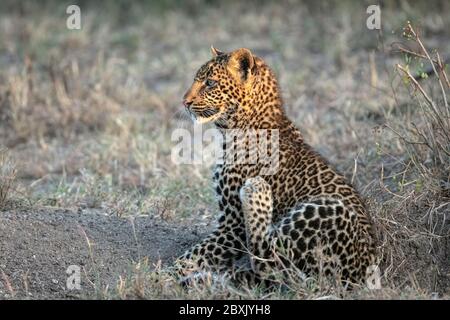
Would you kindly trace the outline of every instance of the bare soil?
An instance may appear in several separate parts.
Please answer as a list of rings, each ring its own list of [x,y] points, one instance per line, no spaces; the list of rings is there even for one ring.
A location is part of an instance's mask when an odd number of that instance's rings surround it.
[[[59,299],[93,297],[99,288],[114,288],[120,276],[124,277],[129,273],[132,263],[147,257],[151,265],[161,260],[164,265],[169,263],[184,250],[200,239],[205,232],[204,227],[199,227],[169,223],[158,218],[146,217],[138,217],[131,219],[105,215],[95,211],[83,210],[74,211],[70,210],[41,208],[26,210],[12,210],[0,213],[0,280],[0,299],[4,298]],[[71,265],[81,266],[81,290],[68,290],[66,286],[68,275],[65,270]]]

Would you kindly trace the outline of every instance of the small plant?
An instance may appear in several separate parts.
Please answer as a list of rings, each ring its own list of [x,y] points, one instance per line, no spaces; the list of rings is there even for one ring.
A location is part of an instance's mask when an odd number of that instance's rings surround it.
[[[417,52],[406,49],[402,47],[399,48],[408,58],[405,65],[397,64],[397,68],[403,77],[404,82],[411,86],[412,92],[421,112],[421,118],[416,123],[412,123],[411,127],[405,130],[405,134],[399,134],[400,138],[407,144],[407,148],[415,167],[420,173],[422,177],[429,181],[434,180],[438,182],[436,187],[444,190],[450,190],[450,177],[448,174],[450,167],[450,109],[447,97],[447,93],[450,89],[450,84],[448,76],[446,72],[446,65],[442,60],[438,52],[430,53],[423,43],[418,32],[414,28],[409,21],[404,29],[404,36],[408,39],[415,42],[419,48]],[[439,88],[440,95],[434,97],[429,93],[425,89],[418,81],[418,77],[412,75],[409,68],[411,57],[427,61],[431,66],[430,74],[434,74],[436,82],[434,84]],[[425,72],[420,71],[420,79],[428,79],[428,76],[424,76]],[[424,65],[420,60],[420,67]]]
[[[400,47],[400,51],[407,55],[406,65],[397,64],[397,68],[402,75],[405,83],[410,84],[414,94],[423,112],[423,118],[427,125],[427,130],[419,128],[413,123],[412,137],[416,138],[412,144],[425,146],[431,153],[432,162],[436,166],[445,166],[449,164],[450,154],[450,109],[447,98],[447,92],[450,88],[450,84],[446,70],[446,65],[442,60],[438,52],[430,53],[423,43],[418,33],[413,27],[409,21],[404,29],[404,36],[408,39],[415,42],[419,48],[418,52],[413,51]],[[432,97],[417,80],[418,77],[411,74],[409,68],[411,57],[428,61],[432,68],[430,72],[436,76],[437,82],[441,96],[439,97]],[[422,70],[419,77],[423,79],[429,78]],[[422,61],[419,66],[423,67]]]
[[[399,274],[409,274],[410,286],[416,289],[426,287],[435,292],[445,292],[449,277],[440,271],[448,266],[448,241],[450,231],[446,223],[450,202],[450,110],[448,102],[448,93],[450,89],[446,67],[438,52],[428,49],[422,40],[418,31],[408,21],[403,36],[412,43],[413,50],[402,45],[397,48],[406,58],[395,66],[409,95],[405,97],[400,89],[396,94],[405,104],[408,109],[407,113],[388,119],[386,126],[398,139],[395,148],[392,140],[389,153],[395,154],[400,165],[382,166],[382,182],[385,200],[379,206],[374,217],[382,238],[380,249],[383,257],[384,279],[388,286],[405,288],[405,282],[401,283]],[[414,72],[415,66],[419,66],[418,73]],[[383,181],[389,181],[387,187]],[[424,69],[429,64],[431,68]]]
[[[9,156],[5,149],[0,149],[0,210],[3,208],[12,189],[16,176],[16,170],[14,162]]]

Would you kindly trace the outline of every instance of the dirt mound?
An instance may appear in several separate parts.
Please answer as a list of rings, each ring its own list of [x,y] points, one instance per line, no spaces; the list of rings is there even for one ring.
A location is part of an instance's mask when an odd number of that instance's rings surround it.
[[[96,292],[90,281],[101,287],[109,286],[114,287],[120,275],[124,276],[128,273],[132,262],[148,256],[150,263],[160,260],[166,264],[188,247],[200,239],[206,231],[200,227],[191,227],[164,222],[160,219],[148,217],[138,217],[130,219],[108,216],[95,211],[79,211],[47,209],[0,211],[0,298],[75,298],[91,296]],[[67,268],[72,265],[80,266],[82,275],[81,290],[67,290],[66,283],[68,277]]]

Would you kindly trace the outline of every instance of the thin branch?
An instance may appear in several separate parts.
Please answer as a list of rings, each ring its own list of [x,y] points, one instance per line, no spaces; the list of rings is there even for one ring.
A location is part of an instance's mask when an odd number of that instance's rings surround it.
[[[404,67],[397,63],[396,67],[406,75],[414,85],[416,89],[418,89],[427,102],[430,106],[435,115],[436,120],[439,124],[443,130],[443,132],[449,142],[450,138],[447,133],[446,126],[443,121],[441,115],[440,117],[439,111],[435,103],[434,102],[428,95],[422,87],[418,82],[411,74],[408,69]],[[450,118],[446,120],[450,121]]]
[[[418,53],[414,51],[407,49],[404,47],[400,45],[397,46],[399,52],[403,53],[420,58],[424,59],[428,59],[426,55]],[[433,63],[438,64],[438,62],[437,60],[433,60],[432,59]]]
[[[436,53],[438,61],[438,65],[445,80],[448,88],[450,89],[450,82],[447,75],[445,71],[445,66],[441,59],[440,55],[437,51]]]
[[[407,24],[407,31],[411,33],[414,37],[416,41],[419,45],[424,53],[431,64],[434,72],[438,78],[441,89],[443,95],[444,103],[445,107],[448,108],[448,103],[446,97],[446,93],[443,85],[438,72],[437,71],[433,60],[430,56],[427,50],[423,44],[420,38],[415,31],[409,21]]]
[[[398,64],[395,66],[400,70],[412,81],[415,86],[421,93],[429,105],[430,105],[437,115],[439,114],[436,106],[432,99],[431,99],[411,73],[405,68],[402,65]]]

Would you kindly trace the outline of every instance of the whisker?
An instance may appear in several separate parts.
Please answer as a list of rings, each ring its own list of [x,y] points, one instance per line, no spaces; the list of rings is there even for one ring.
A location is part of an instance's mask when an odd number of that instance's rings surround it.
[[[188,128],[192,121],[187,111],[185,110],[177,110],[171,117],[169,121],[169,122],[174,124],[172,125],[177,128],[181,128],[183,129]]]

